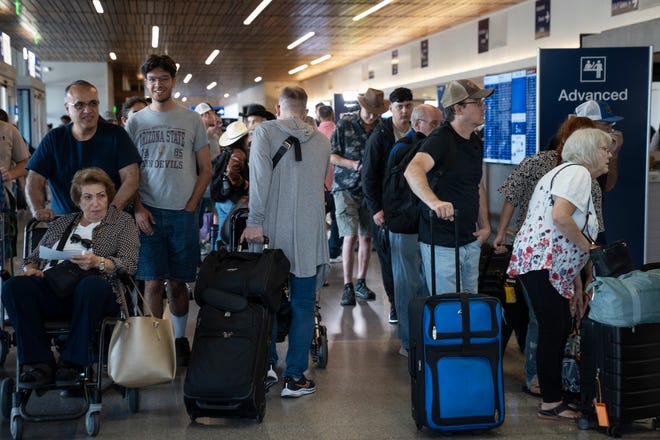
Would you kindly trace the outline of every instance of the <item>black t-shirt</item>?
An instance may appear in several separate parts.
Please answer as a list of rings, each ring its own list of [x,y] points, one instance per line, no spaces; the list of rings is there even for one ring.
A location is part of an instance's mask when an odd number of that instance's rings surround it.
[[[433,131],[424,141],[419,151],[429,154],[434,159],[434,167],[426,174],[431,188],[440,200],[450,202],[460,211],[459,224],[459,247],[477,240],[472,234],[477,230],[477,223],[479,211],[479,185],[482,175],[483,144],[476,134],[472,133],[470,139],[464,139],[453,129],[449,123],[445,122],[441,127]],[[435,218],[434,223],[433,237],[435,246],[455,247],[455,230],[454,222]],[[419,240],[427,245],[431,243],[429,224],[429,207],[424,204],[420,216]]]

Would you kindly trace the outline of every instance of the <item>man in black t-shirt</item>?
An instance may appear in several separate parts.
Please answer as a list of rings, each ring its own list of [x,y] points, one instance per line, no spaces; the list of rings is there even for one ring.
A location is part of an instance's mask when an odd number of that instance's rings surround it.
[[[419,234],[420,248],[428,285],[430,291],[432,274],[430,264],[431,227],[429,209],[438,217],[433,222],[433,242],[435,246],[435,259],[436,294],[456,291],[455,280],[456,270],[455,266],[454,249],[457,239],[460,250],[460,263],[461,285],[463,291],[477,292],[478,271],[481,243],[487,240],[491,232],[485,187],[482,180],[483,142],[474,132],[484,122],[485,98],[492,94],[493,89],[482,89],[469,80],[450,81],[441,100],[446,116],[446,123],[427,137],[405,172],[405,176],[412,190],[425,205],[421,208]],[[459,235],[455,238],[454,211],[459,210]]]

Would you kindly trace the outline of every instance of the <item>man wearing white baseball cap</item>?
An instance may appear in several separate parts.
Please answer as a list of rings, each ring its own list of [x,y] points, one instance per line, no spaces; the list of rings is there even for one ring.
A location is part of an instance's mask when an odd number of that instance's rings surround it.
[[[412,190],[426,206],[420,210],[419,238],[421,254],[428,287],[431,292],[432,276],[436,278],[436,293],[455,292],[456,269],[454,255],[455,242],[454,221],[458,221],[458,244],[460,248],[461,290],[476,293],[481,245],[491,233],[485,187],[482,178],[483,143],[474,130],[484,123],[485,99],[493,93],[495,89],[482,89],[469,79],[449,82],[441,100],[446,116],[445,123],[428,136],[408,166],[404,174]],[[436,262],[434,275],[431,271],[431,227]],[[437,218],[431,224],[430,217],[431,210]],[[460,210],[459,219],[454,218],[455,210]]]
[[[222,125],[213,109],[209,103],[203,102],[196,106],[194,110],[201,116],[205,126],[209,142],[209,145],[211,160],[215,159],[220,153],[219,144],[219,138],[222,133]]]

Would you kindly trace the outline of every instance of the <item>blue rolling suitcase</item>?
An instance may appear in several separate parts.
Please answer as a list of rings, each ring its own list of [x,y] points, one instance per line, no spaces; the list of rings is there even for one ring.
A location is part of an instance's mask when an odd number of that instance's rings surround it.
[[[410,335],[409,370],[411,378],[412,414],[418,429],[426,426],[432,429],[445,432],[488,429],[501,425],[504,421],[505,410],[504,403],[502,361],[502,307],[497,299],[487,295],[464,293],[451,293],[411,299],[409,309]],[[434,250],[431,246],[431,265],[435,274]],[[456,291],[460,292],[460,276],[457,270]],[[459,259],[457,245],[456,258],[457,268]],[[435,280],[433,280],[432,292],[435,292]]]

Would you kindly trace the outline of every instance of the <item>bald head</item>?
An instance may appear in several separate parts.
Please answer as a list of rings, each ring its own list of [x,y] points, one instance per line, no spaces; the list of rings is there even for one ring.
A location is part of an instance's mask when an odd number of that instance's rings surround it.
[[[443,117],[441,111],[436,107],[426,104],[421,104],[414,108],[411,117],[412,128],[417,132],[420,132],[427,136],[435,129],[441,125],[443,121]]]

